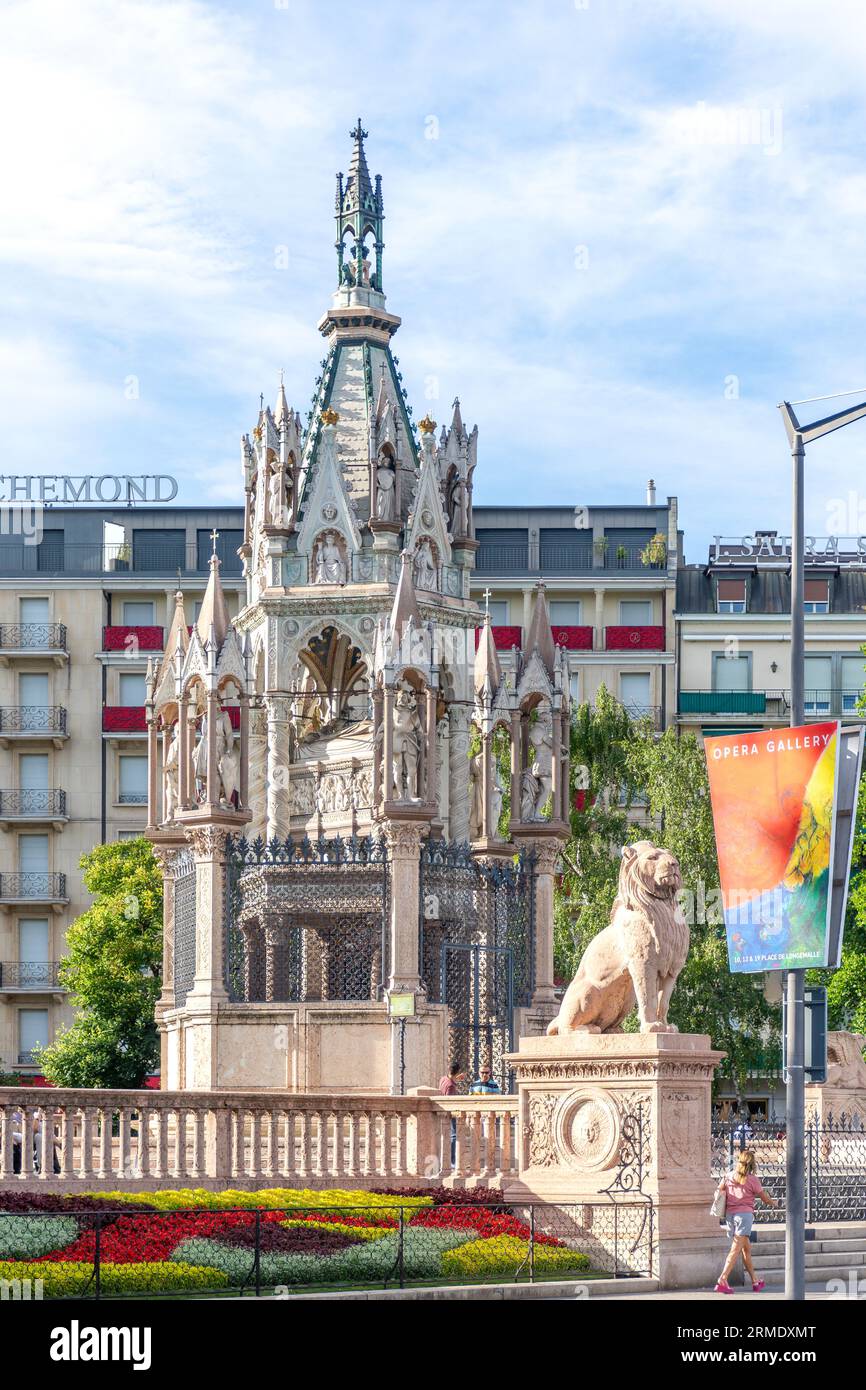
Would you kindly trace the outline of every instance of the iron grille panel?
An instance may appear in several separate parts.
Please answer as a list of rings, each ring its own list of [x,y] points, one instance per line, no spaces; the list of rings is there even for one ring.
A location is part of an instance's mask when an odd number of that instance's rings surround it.
[[[374,1001],[380,999],[388,969],[389,868],[385,842],[370,836],[314,840],[289,838],[284,841],[231,840],[227,848],[226,986],[232,1002],[293,1002]]]
[[[194,857],[190,849],[179,851],[174,868],[174,950],[173,965],[175,1006],[179,1008],[184,1005],[195,978],[196,892],[196,873]]]

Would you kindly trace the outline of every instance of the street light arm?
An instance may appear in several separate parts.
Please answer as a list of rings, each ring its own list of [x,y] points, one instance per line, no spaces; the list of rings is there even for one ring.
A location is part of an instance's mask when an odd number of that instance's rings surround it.
[[[846,425],[866,416],[866,403],[851,407],[819,420],[807,426],[800,426],[796,416],[788,402],[782,402],[779,407],[782,412],[783,422],[792,448],[798,434],[804,444],[809,443]]]

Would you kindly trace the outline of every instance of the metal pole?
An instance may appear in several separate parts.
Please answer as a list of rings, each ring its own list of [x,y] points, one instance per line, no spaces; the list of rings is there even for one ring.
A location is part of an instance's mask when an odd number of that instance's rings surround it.
[[[805,1113],[804,1030],[804,970],[788,970],[787,978],[786,1177],[785,1298],[790,1301],[799,1301],[805,1298],[804,1124]],[[802,434],[797,432],[792,441],[793,475],[793,510],[791,571],[791,727],[800,726],[804,720],[804,559],[805,537],[804,502],[804,448]]]

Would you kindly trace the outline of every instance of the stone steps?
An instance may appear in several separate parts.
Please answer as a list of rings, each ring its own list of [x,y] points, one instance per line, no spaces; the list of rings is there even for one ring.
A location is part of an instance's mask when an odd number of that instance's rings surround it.
[[[805,1250],[806,1283],[824,1283],[832,1279],[848,1280],[850,1271],[856,1271],[855,1277],[860,1280],[866,1267],[866,1222],[852,1222],[831,1224],[808,1228]],[[785,1254],[784,1226],[758,1226],[758,1239],[753,1248],[753,1261],[757,1272],[770,1285],[784,1284]]]

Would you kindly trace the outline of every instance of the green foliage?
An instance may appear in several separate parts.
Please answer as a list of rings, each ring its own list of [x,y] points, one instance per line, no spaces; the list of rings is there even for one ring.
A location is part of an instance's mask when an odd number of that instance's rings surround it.
[[[66,937],[69,953],[61,963],[61,981],[70,991],[78,1014],[73,1024],[39,1055],[45,1076],[57,1085],[79,1087],[138,1087],[160,1055],[153,1011],[161,985],[163,883],[150,844],[144,837],[97,847],[80,859],[85,884],[96,900],[70,927]]]
[[[851,871],[841,965],[837,971],[809,971],[806,979],[812,984],[824,984],[828,991],[828,1027],[866,1034],[866,775],[860,782],[855,834],[852,852]]]
[[[674,994],[669,1017],[683,1032],[708,1033],[716,1046],[728,1054],[720,1070],[742,1087],[747,1071],[778,1033],[778,1020],[749,976],[730,974],[719,902],[718,870],[704,754],[693,733],[678,738],[672,729],[659,738],[648,720],[634,720],[602,687],[595,708],[581,704],[575,716],[572,735],[572,777],[574,786],[581,764],[588,770],[589,787],[584,809],[571,812],[572,835],[563,858],[566,866],[558,893],[556,943],[558,971],[563,978],[570,978],[588,941],[607,924],[617,885],[621,844],[646,837],[678,856],[683,876],[683,905],[690,928],[690,953]],[[639,823],[628,815],[630,807],[646,805]]]

